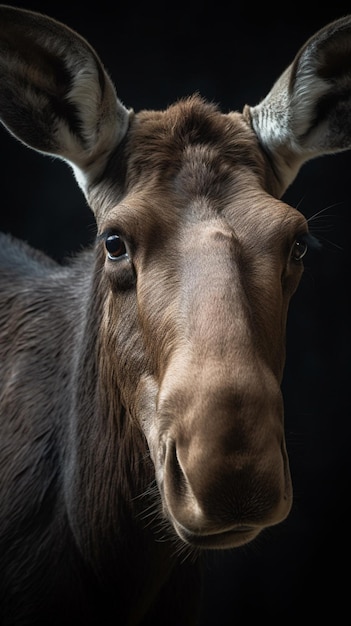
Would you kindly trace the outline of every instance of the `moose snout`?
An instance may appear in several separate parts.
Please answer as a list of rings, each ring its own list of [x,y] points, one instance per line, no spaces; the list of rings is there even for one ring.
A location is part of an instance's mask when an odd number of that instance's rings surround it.
[[[162,437],[162,450],[159,470],[156,474],[162,475],[161,488],[165,512],[172,522],[176,531],[181,538],[191,544],[206,547],[233,547],[249,541],[265,527],[276,524],[286,517],[291,507],[292,493],[289,469],[284,439],[282,399],[278,384],[258,384],[253,385],[232,384],[214,389],[211,385],[190,395],[173,393],[163,402],[168,414],[172,411],[172,425],[166,429]]]

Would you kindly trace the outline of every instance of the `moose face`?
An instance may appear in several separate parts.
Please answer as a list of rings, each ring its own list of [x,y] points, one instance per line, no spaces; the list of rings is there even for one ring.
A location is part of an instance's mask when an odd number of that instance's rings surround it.
[[[198,99],[176,105],[158,116],[135,116],[125,150],[132,155],[124,181],[126,192],[121,201],[105,212],[99,226],[104,270],[110,287],[106,335],[115,336],[116,378],[124,383],[121,398],[144,430],[154,464],[165,516],[171,521],[178,535],[193,546],[230,547],[249,541],[263,528],[283,520],[290,510],[292,494],[284,437],[283,405],[280,388],[285,355],[285,330],[288,305],[303,272],[302,258],[306,250],[307,226],[305,218],[296,210],[273,197],[268,191],[274,186],[274,177],[251,129],[240,115],[229,117]],[[124,319],[124,333],[114,331],[115,319]]]

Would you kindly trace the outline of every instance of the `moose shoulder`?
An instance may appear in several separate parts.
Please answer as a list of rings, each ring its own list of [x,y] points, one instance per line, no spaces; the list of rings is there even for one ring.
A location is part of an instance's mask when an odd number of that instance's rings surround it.
[[[310,237],[305,217],[280,199],[306,160],[350,148],[351,16],[335,21],[316,33],[303,47],[261,104],[225,114],[198,96],[183,99],[163,111],[134,111],[123,106],[95,51],[81,36],[51,18],[33,12],[0,6],[0,118],[11,134],[35,150],[64,159],[70,166],[96,220],[98,233],[95,245],[62,266],[9,235],[0,236],[0,614],[2,626],[123,624],[127,626],[152,625],[163,619],[167,625],[196,625],[201,589],[201,557],[204,550],[233,548],[252,541],[261,531],[284,520],[291,509],[292,490],[284,438],[283,402],[280,388],[285,358],[285,327],[290,298],[298,286]]]

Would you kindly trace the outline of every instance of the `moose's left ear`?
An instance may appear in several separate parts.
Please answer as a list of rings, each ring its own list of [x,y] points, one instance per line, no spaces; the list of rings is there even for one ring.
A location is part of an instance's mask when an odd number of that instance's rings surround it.
[[[64,25],[44,15],[1,5],[0,11],[0,118],[4,125],[20,140],[36,150],[58,156],[65,160],[73,167],[77,180],[84,192],[104,168],[107,158],[125,135],[128,127],[130,113],[117,97],[112,83],[96,53],[82,37]]]
[[[351,144],[351,16],[347,16],[329,24],[310,38],[300,50],[293,62],[285,71],[262,102],[255,107],[245,106],[243,114],[250,121],[264,150],[268,153],[281,185],[281,196],[294,179],[303,163],[308,160],[323,154],[340,152],[350,148]]]

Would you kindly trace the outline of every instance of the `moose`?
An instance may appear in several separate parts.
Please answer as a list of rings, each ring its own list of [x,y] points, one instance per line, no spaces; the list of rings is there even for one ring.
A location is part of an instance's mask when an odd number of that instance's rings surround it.
[[[289,303],[302,277],[304,257],[312,239],[305,216],[280,199],[305,162],[320,155],[348,150],[351,143],[351,16],[342,17],[322,28],[306,42],[263,100],[256,105],[225,113],[198,94],[185,97],[161,111],[135,111],[123,104],[95,49],[72,29],[41,13],[0,5],[1,58],[0,115],[4,127],[27,147],[67,162],[96,220],[96,241],[65,262],[58,262],[7,232],[0,237],[0,613],[2,626],[97,625],[145,626],[161,622],[175,626],[197,625],[201,599],[203,558],[207,551],[231,549],[244,545],[289,516],[293,495],[284,434],[284,408],[281,387],[285,358],[285,336]]]

